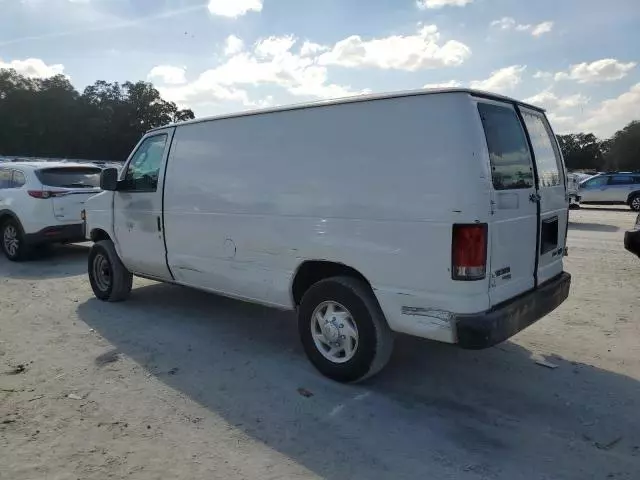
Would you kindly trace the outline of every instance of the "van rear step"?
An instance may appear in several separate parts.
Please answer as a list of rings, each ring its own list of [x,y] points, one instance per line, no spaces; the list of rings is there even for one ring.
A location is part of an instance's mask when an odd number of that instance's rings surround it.
[[[569,295],[571,277],[569,273],[564,272],[558,276],[535,289],[498,305],[483,313],[456,316],[456,324],[458,343],[460,347],[467,349],[481,349],[490,347],[506,340],[537,321],[557,308]]]

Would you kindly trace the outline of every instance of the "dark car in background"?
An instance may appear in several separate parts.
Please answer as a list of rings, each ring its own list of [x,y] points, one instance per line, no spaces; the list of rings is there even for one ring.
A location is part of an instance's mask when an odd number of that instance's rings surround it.
[[[625,232],[624,243],[625,248],[632,253],[640,257],[640,213],[636,219],[634,229]]]

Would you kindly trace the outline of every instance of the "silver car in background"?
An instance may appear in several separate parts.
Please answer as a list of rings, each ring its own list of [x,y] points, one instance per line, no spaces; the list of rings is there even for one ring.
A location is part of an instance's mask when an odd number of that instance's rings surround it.
[[[606,173],[596,175],[580,183],[578,191],[578,195],[582,204],[611,204],[628,205],[633,211],[640,211],[640,173],[631,173],[620,172],[616,173]]]

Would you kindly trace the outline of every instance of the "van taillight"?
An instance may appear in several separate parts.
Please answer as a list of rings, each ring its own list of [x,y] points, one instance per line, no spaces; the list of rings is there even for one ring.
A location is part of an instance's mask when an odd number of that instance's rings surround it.
[[[452,247],[452,278],[455,280],[480,280],[485,278],[486,274],[487,252],[487,224],[477,224],[467,225],[453,224]]]
[[[30,197],[41,199],[47,199],[55,197],[59,197],[64,196],[69,193],[65,191],[60,191],[38,190],[29,190],[28,193]]]

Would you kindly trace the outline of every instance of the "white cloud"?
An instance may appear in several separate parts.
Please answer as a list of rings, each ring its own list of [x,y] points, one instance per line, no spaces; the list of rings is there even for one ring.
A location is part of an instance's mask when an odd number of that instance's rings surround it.
[[[524,100],[525,102],[551,110],[560,110],[582,106],[588,103],[590,99],[579,93],[563,97],[559,97],[554,93],[549,90],[546,90]]]
[[[454,80],[450,80],[450,81],[439,83],[433,83],[426,84],[422,87],[424,88],[448,88],[461,87],[462,83],[458,81]]]
[[[512,90],[521,82],[522,74],[526,68],[526,66],[514,65],[500,69],[491,73],[490,77],[484,80],[471,81],[471,88],[495,92],[506,92]]]
[[[556,81],[565,80],[574,80],[580,83],[593,83],[620,80],[625,77],[637,64],[634,62],[623,63],[615,59],[608,58],[595,61],[591,63],[586,62],[572,65],[568,72],[557,72],[554,77]]]
[[[4,62],[0,59],[0,69],[13,69],[25,76],[32,78],[48,78],[60,74],[64,74],[64,66],[60,64],[47,65],[43,60],[35,58],[29,58],[24,60],[14,60],[8,63]]]
[[[322,65],[337,65],[345,67],[375,67],[383,69],[394,69],[410,71],[414,71],[425,68],[434,68],[448,66],[459,66],[471,56],[471,50],[464,44],[454,40],[449,40],[441,46],[437,43],[440,38],[440,33],[435,25],[429,25],[421,28],[417,34],[404,36],[398,35],[364,41],[359,35],[354,35],[337,42],[330,50],[320,55],[318,62]]]
[[[288,54],[291,49],[296,42],[296,39],[291,35],[280,37],[272,36],[258,41],[255,45],[255,53],[260,57],[266,58],[282,56]]]
[[[283,88],[292,95],[320,98],[335,98],[365,93],[369,90],[353,90],[349,87],[329,82],[327,68],[317,63],[317,58],[292,53],[297,41],[293,36],[272,37],[257,41],[252,51],[243,51],[228,58],[223,64],[205,71],[193,82],[180,86],[161,88],[162,96],[182,105],[190,105],[220,101],[232,101],[239,102],[246,106],[265,106],[265,100],[252,100],[244,88],[248,86],[275,86]],[[266,103],[271,106],[273,98]]]
[[[209,12],[214,15],[236,18],[242,16],[251,11],[259,12],[262,11],[263,5],[263,0],[209,0],[208,7]]]
[[[300,49],[300,56],[311,56],[325,51],[329,49],[329,47],[309,41],[305,41]]]
[[[536,25],[526,24],[518,24],[514,18],[510,17],[504,17],[491,23],[491,27],[497,28],[501,30],[514,30],[524,32],[530,32],[531,35],[538,37],[552,30],[554,22],[546,21]]]
[[[422,10],[431,9],[437,9],[442,8],[448,6],[455,6],[462,7],[473,2],[473,0],[416,0],[416,4],[418,8]]]
[[[564,134],[569,133],[576,130],[576,121],[574,117],[568,116],[562,116],[551,112],[552,113],[547,113],[547,117],[553,129],[556,134]]]
[[[580,124],[581,129],[587,131],[593,131],[598,137],[605,138],[610,136],[616,131],[622,128],[631,121],[640,119],[640,82],[630,87],[630,90],[615,98],[604,101],[596,108],[586,113],[587,119]]]
[[[546,21],[532,27],[531,34],[536,37],[549,32],[553,29],[554,22],[550,21]]]
[[[548,72],[541,71],[537,71],[533,76],[533,78],[537,79],[550,80],[552,79],[554,75],[552,73]]]
[[[244,47],[244,41],[235,35],[231,35],[227,37],[225,43],[224,54],[227,56],[231,56],[236,54],[242,51]]]
[[[186,69],[183,67],[179,67],[168,65],[159,65],[154,67],[153,67],[147,76],[147,79],[152,80],[159,80],[165,84],[176,85],[186,83],[186,75],[185,77]]]

